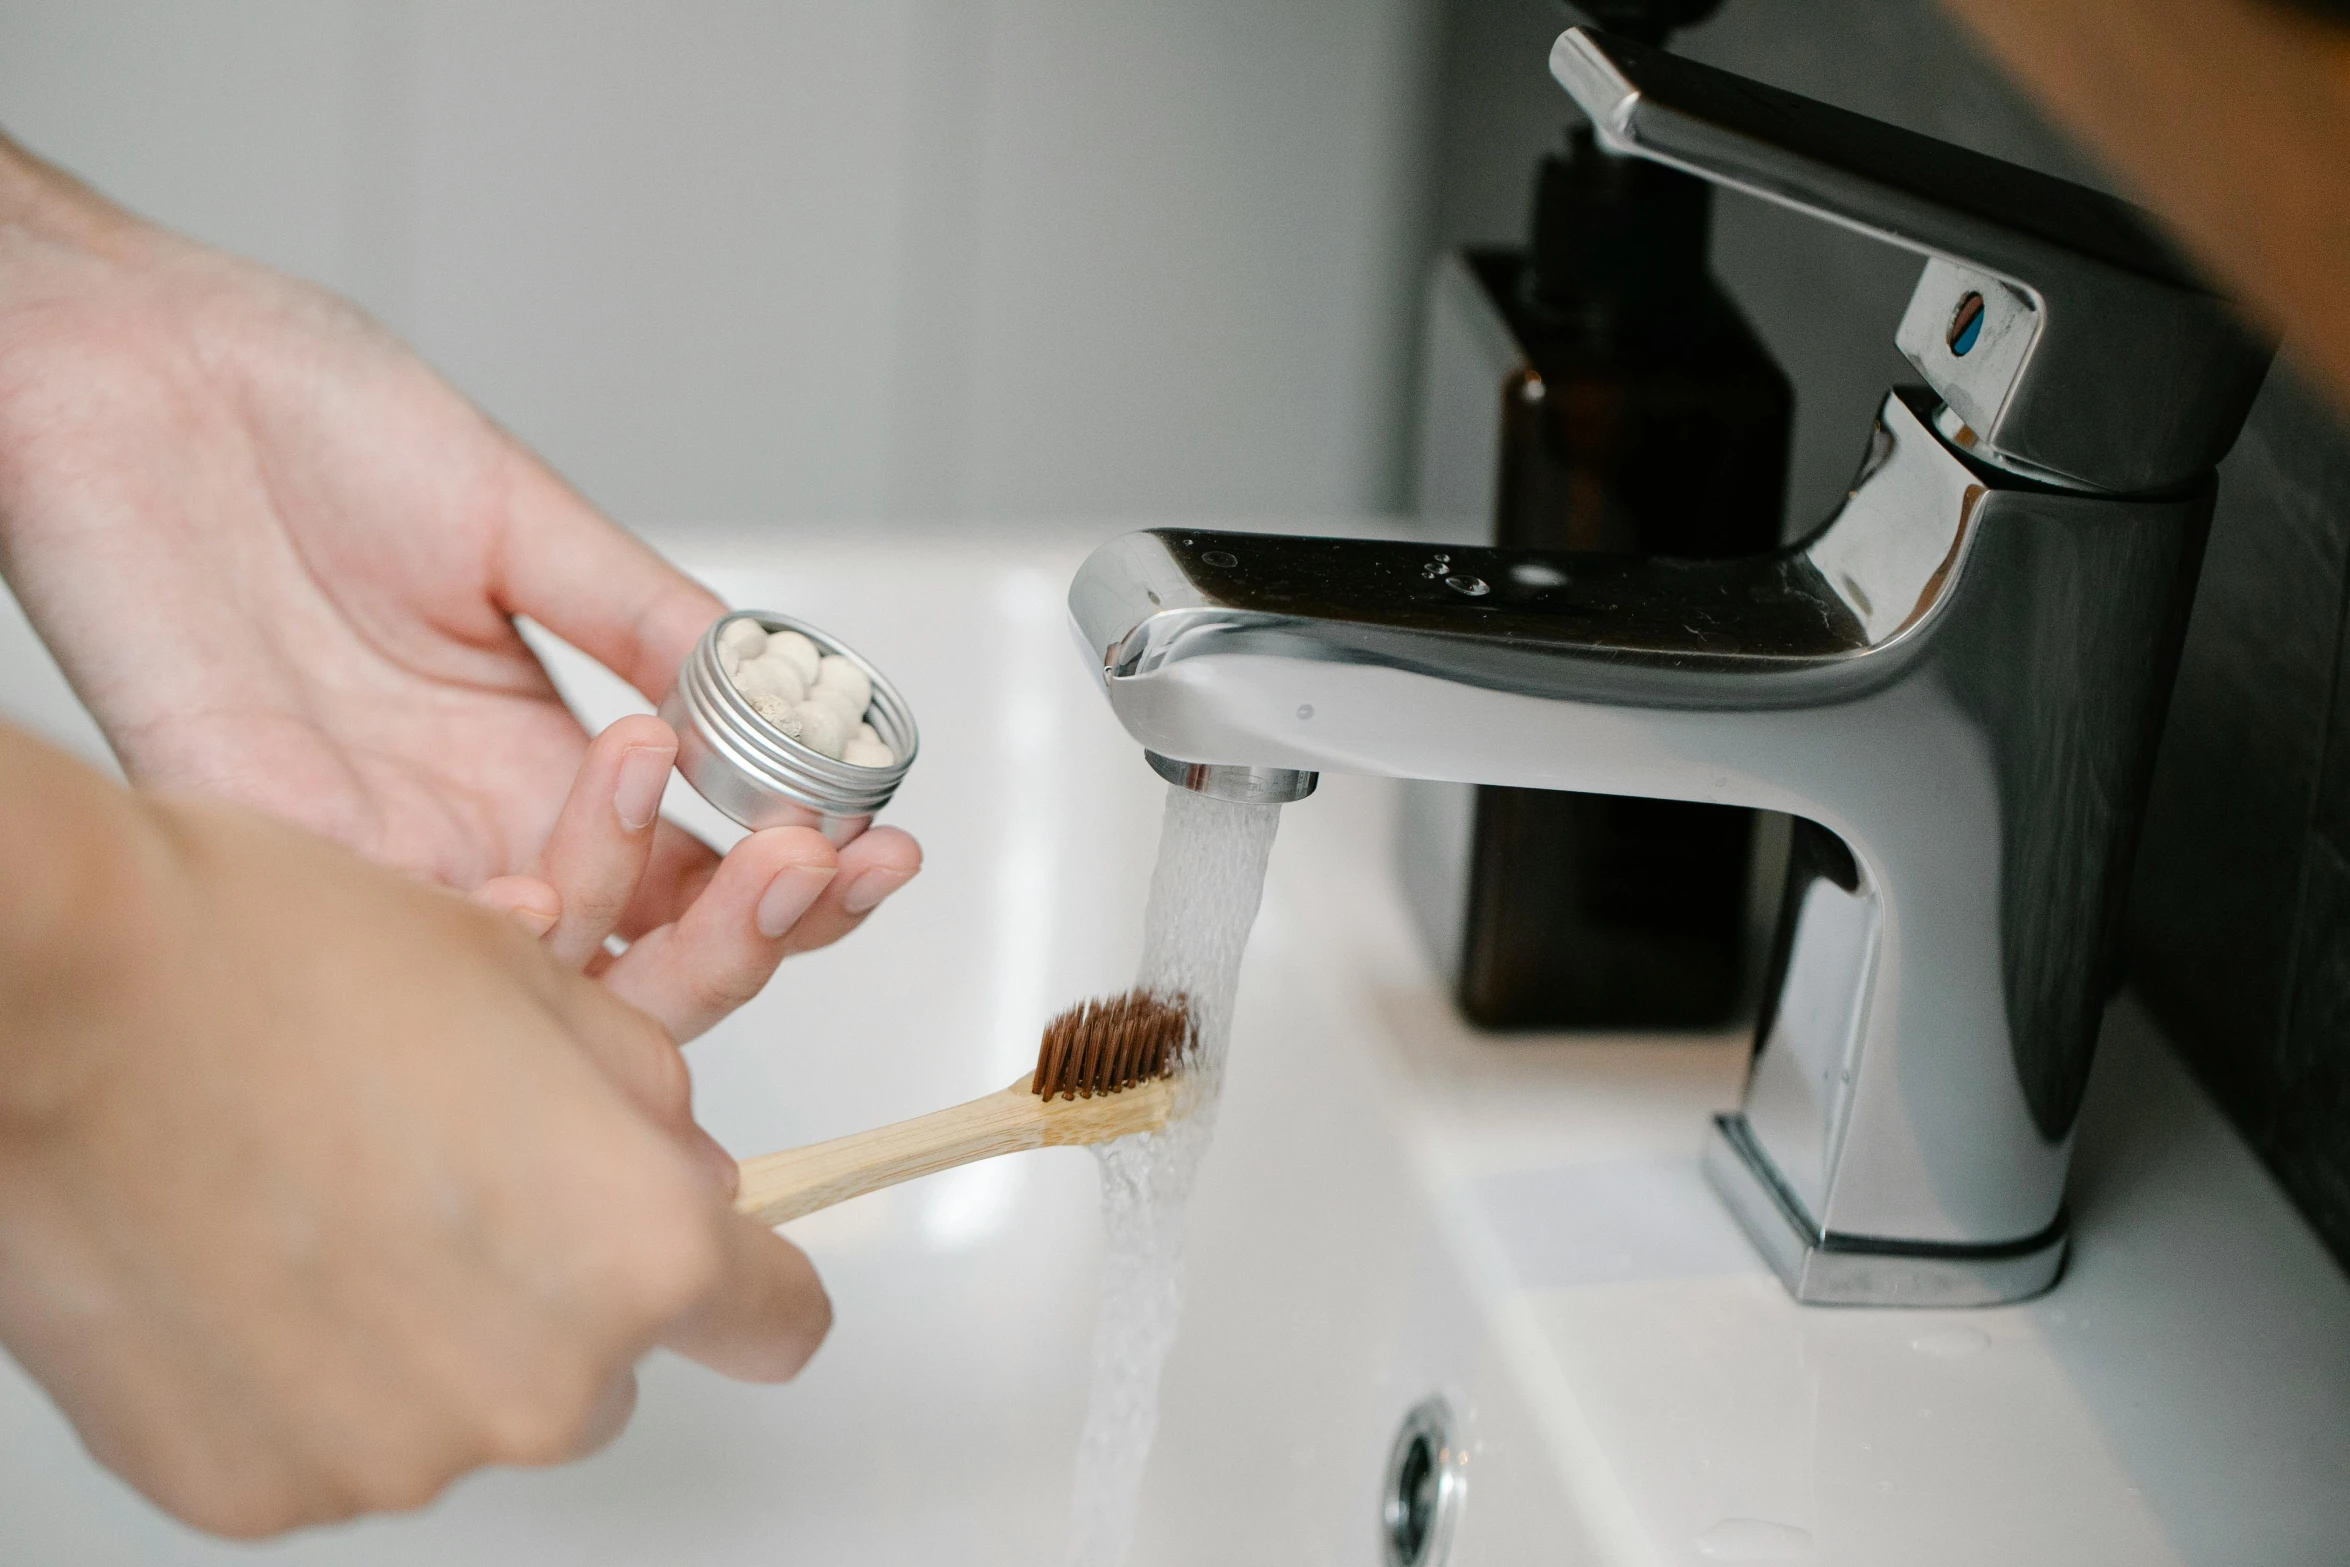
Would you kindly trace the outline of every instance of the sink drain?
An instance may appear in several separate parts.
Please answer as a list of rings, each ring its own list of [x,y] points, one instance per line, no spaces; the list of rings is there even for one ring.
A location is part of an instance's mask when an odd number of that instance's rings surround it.
[[[1452,1411],[1443,1399],[1431,1396],[1406,1414],[1391,1449],[1382,1496],[1382,1521],[1388,1567],[1439,1567],[1445,1562],[1465,1496],[1464,1453],[1459,1446]]]

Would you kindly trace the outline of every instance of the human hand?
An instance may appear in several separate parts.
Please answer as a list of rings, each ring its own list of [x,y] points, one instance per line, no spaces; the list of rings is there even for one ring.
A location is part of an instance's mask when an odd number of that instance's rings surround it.
[[[653,1017],[679,1042],[692,1039],[759,992],[783,956],[835,941],[869,912],[879,895],[852,887],[844,899],[826,896],[846,857],[811,827],[770,828],[748,835],[710,872],[679,877],[661,868],[656,808],[676,752],[676,736],[658,717],[632,716],[616,721],[594,739],[532,873],[495,878],[474,891],[475,901],[512,914],[564,964],[596,976],[613,993]],[[676,917],[648,928],[639,908],[649,883],[687,900]],[[617,954],[607,950],[607,938],[626,929],[632,937]],[[895,869],[862,870],[893,888]],[[907,839],[906,851],[918,866],[920,854]]]
[[[721,603],[606,520],[360,312],[320,290],[182,240],[135,219],[0,140],[0,566],[134,781],[231,798],[308,826],[375,859],[464,890],[529,870],[586,755],[586,738],[512,624],[528,615],[657,700]],[[847,845],[795,948],[835,938],[920,866],[911,838],[880,828]],[[659,824],[638,895],[612,928],[633,939],[682,918],[717,857],[676,826]]]
[[[185,1522],[241,1537],[430,1500],[455,1476],[485,1463],[552,1464],[600,1445],[628,1418],[638,1356],[661,1342],[736,1377],[777,1380],[796,1372],[826,1331],[830,1308],[804,1255],[730,1209],[733,1163],[691,1120],[680,1052],[652,1021],[560,963],[507,918],[363,861],[313,836],[237,810],[132,797],[47,749],[0,730],[0,853],[12,890],[0,908],[0,1340],[57,1401],[96,1457]]]

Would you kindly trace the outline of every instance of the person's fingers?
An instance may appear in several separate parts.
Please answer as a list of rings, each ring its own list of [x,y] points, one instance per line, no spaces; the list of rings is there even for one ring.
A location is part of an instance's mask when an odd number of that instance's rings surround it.
[[[780,1382],[797,1374],[824,1338],[831,1323],[831,1304],[811,1262],[798,1247],[747,1218],[728,1212],[721,1221],[725,1262],[720,1283],[695,1307],[672,1323],[661,1340],[666,1346],[727,1376],[746,1381]]]
[[[539,874],[560,896],[560,918],[545,939],[556,959],[574,968],[583,967],[618,926],[635,893],[654,847],[660,800],[676,755],[676,739],[665,723],[650,715],[635,715],[615,721],[592,741],[541,855]]]
[[[638,1383],[633,1367],[621,1371],[605,1385],[581,1426],[564,1461],[588,1457],[608,1446],[625,1428],[635,1409],[638,1399]]]
[[[616,933],[630,941],[680,918],[707,885],[721,862],[719,854],[686,829],[664,818],[656,824],[652,854],[638,883],[636,894],[623,914]]]
[[[839,851],[840,871],[822,897],[799,921],[783,942],[785,955],[813,950],[833,943],[856,928],[887,898],[917,875],[922,865],[922,850],[911,836],[893,827],[871,828]]]
[[[740,1180],[735,1159],[693,1119],[691,1073],[674,1037],[650,1016],[611,994],[602,983],[578,979],[559,992],[558,1008],[569,1033],[592,1062],[641,1111],[672,1136],[697,1163],[713,1188],[730,1200]]]
[[[747,837],[728,854],[702,892],[675,922],[644,934],[602,972],[601,982],[613,993],[656,1019],[678,1040],[690,1040],[757,994],[788,950],[793,933],[836,880],[839,862],[830,844],[812,828],[770,828]]]
[[[919,872],[923,858],[918,843],[900,830],[886,827],[869,830],[840,851],[841,871],[828,895],[793,933],[785,946],[785,955],[826,946],[856,927],[878,904]],[[632,941],[681,918],[706,887],[718,868],[718,855],[675,823],[661,822],[653,855],[632,903],[620,922],[617,933]]]
[[[561,896],[552,885],[537,877],[521,875],[496,877],[478,887],[469,895],[472,902],[509,915],[534,938],[544,937],[557,923],[563,911]]]
[[[516,446],[513,450],[507,522],[511,537],[497,554],[500,576],[491,587],[506,610],[528,616],[619,675],[655,703],[665,695],[696,638],[726,609],[723,602],[603,516],[535,457]]]

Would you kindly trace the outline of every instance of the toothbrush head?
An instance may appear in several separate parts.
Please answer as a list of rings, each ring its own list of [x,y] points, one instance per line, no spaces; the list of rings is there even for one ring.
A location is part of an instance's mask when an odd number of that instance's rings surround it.
[[[1033,1092],[1046,1099],[1103,1096],[1174,1074],[1193,1044],[1195,1029],[1186,996],[1168,997],[1137,989],[1112,999],[1088,1001],[1061,1013],[1045,1028],[1033,1081]]]

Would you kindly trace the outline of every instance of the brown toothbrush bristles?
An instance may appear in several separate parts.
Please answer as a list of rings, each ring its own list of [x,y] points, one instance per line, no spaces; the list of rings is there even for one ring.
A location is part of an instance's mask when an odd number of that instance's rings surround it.
[[[1192,1040],[1192,1020],[1184,997],[1166,998],[1138,989],[1108,1000],[1091,1000],[1062,1012],[1044,1030],[1032,1090],[1041,1098],[1072,1098],[1108,1094],[1173,1073]]]

